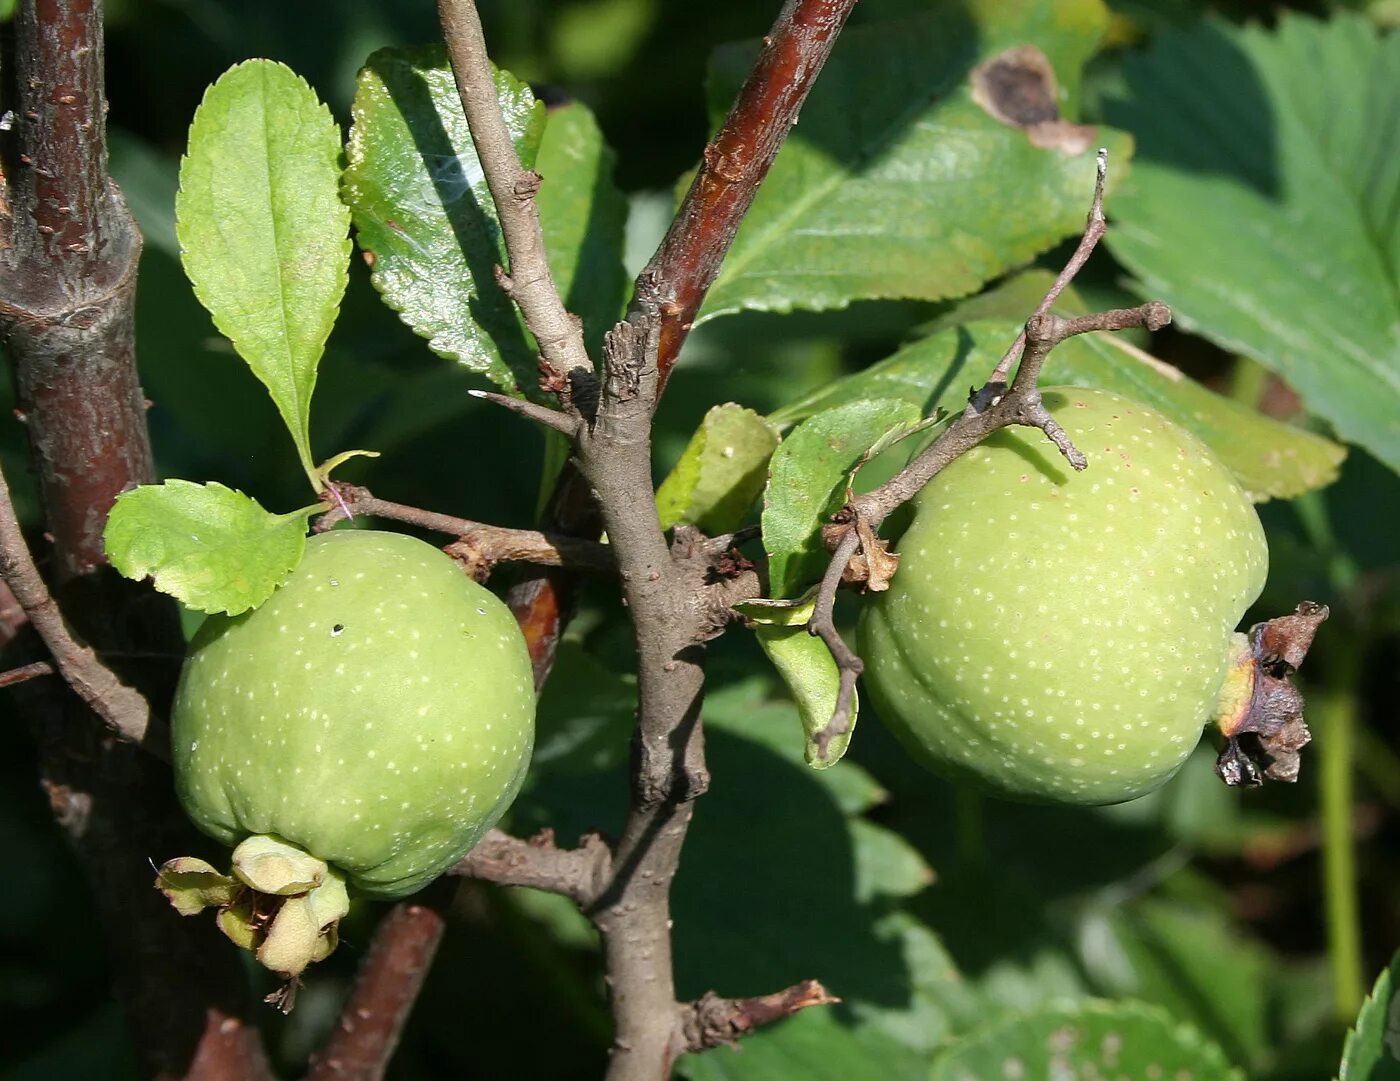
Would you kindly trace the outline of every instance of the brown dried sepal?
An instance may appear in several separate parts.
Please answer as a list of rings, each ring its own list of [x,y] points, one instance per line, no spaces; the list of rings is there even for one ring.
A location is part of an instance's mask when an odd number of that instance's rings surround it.
[[[886,540],[879,538],[865,518],[857,516],[854,525],[860,536],[860,544],[842,572],[841,581],[843,585],[859,585],[866,592],[881,592],[888,589],[890,581],[899,564],[900,556],[890,551]],[[822,528],[823,542],[829,551],[834,551],[852,527],[849,515],[844,511],[835,517],[834,521]]]
[[[1296,782],[1300,766],[1300,750],[1312,739],[1304,718],[1304,699],[1288,679],[1300,666],[1320,625],[1329,615],[1327,606],[1303,601],[1294,613],[1253,626],[1248,634],[1248,641],[1226,681],[1226,691],[1221,700],[1233,703],[1216,719],[1226,743],[1217,760],[1216,772],[1227,785],[1257,787],[1265,780]]]

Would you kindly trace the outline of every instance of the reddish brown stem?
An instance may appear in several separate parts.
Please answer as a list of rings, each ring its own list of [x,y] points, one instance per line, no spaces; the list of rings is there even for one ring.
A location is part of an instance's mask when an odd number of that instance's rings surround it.
[[[638,279],[633,310],[659,312],[662,319],[657,361],[663,388],[692,324],[746,214],[854,6],[856,0],[787,0],[763,43],[763,47],[721,129],[705,148],[699,169],[677,215],[655,255]]]
[[[445,918],[433,908],[408,902],[395,907],[380,922],[370,948],[359,967],[356,982],[335,1030],[309,1071],[305,1081],[378,1081],[383,1077],[445,930]]]
[[[118,583],[103,571],[102,529],[113,500],[126,486],[154,479],[142,394],[135,369],[133,319],[139,234],[120,194],[107,177],[101,0],[24,0],[14,23],[14,124],[5,141],[15,167],[1,230],[7,243],[0,251],[0,337],[10,361],[49,534],[57,601],[83,638],[103,651],[161,653],[179,649],[178,626],[168,599]],[[241,970],[205,927],[179,920],[152,886],[147,860],[197,845],[174,799],[168,771],[147,753],[113,738],[89,709],[61,689],[24,698],[25,716],[38,742],[43,786],[89,877],[112,957],[117,999],[126,1009],[146,1077],[256,1081],[271,1077],[257,1034],[242,1018],[247,1007]],[[168,694],[168,682],[158,677],[144,681],[147,693]]]

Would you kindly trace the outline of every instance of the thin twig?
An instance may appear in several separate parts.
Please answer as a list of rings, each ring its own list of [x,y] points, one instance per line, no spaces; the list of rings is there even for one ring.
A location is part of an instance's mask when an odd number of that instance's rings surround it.
[[[1105,232],[1106,224],[1103,212],[1103,201],[1107,178],[1108,150],[1100,147],[1096,155],[1096,180],[1085,230],[1076,249],[1033,313],[1031,318],[1047,313],[1063,291],[1083,267]],[[1024,328],[998,363],[983,389],[969,406],[984,409],[991,401],[983,400],[996,386],[1005,384],[1012,366],[1021,355],[1026,343],[1026,334]]]
[[[357,972],[354,987],[332,1035],[314,1059],[304,1081],[382,1081],[445,930],[444,916],[424,904],[402,903],[389,912],[376,928],[373,942]]]
[[[585,835],[576,849],[562,849],[555,844],[553,831],[546,829],[528,840],[516,838],[499,830],[493,830],[449,873],[506,886],[527,887],[568,897],[584,909],[596,900],[609,880],[612,870],[612,852],[598,834]]]
[[[577,432],[580,423],[577,418],[563,412],[519,398],[478,389],[468,390],[469,395],[491,402],[518,414],[523,417],[554,429],[572,440]]]
[[[0,574],[50,652],[60,674],[89,707],[118,735],[168,760],[168,734],[162,725],[153,722],[146,698],[122,683],[89,648],[75,641],[38,570],[22,534],[4,476],[0,470]]]
[[[852,527],[840,540],[820,584],[813,613],[808,624],[809,633],[820,638],[827,646],[837,664],[839,683],[837,699],[831,720],[816,734],[815,741],[819,757],[825,760],[831,739],[850,730],[856,682],[864,669],[863,661],[848,645],[835,626],[833,616],[836,592],[846,568],[861,542],[859,531]]]
[[[593,371],[585,346],[582,324],[566,310],[549,267],[535,196],[542,180],[538,174],[523,168],[498,102],[494,70],[487,53],[481,24],[474,0],[438,0],[439,15],[462,105],[499,219],[509,260],[509,294],[518,306],[547,364],[563,376],[575,369]]]
[[[0,688],[6,687],[21,683],[33,678],[54,674],[56,670],[52,664],[40,661],[20,666],[0,673]]]
[[[722,126],[704,150],[701,165],[669,230],[636,284],[633,312],[656,311],[662,319],[657,361],[663,388],[697,313],[770,166],[794,124],[853,7],[856,0],[787,0],[763,41],[763,46]]]
[[[614,554],[607,544],[568,536],[496,526],[379,499],[364,487],[335,483],[327,489],[335,494],[332,506],[318,518],[313,528],[318,532],[324,532],[350,516],[361,515],[398,521],[458,538],[457,556],[471,555],[469,560],[488,566],[504,562],[525,562],[547,566],[564,567],[581,572],[612,575],[617,573]]]

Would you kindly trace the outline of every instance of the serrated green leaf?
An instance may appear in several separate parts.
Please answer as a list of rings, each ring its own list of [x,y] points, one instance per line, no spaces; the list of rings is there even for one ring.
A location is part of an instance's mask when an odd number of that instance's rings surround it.
[[[847,732],[831,740],[823,757],[815,737],[831,720],[839,693],[840,672],[830,650],[822,640],[810,634],[806,628],[816,607],[814,589],[797,601],[757,600],[736,605],[736,610],[750,621],[757,640],[787,687],[797,708],[805,737],[804,756],[807,763],[817,769],[826,769],[840,761],[847,749],[858,717],[859,707],[858,690],[852,693],[850,725]]]
[[[310,405],[319,362],[348,281],[349,213],[338,196],[341,148],[339,126],[305,81],[280,63],[254,59],[232,68],[209,88],[191,124],[188,148],[181,165],[176,228],[186,273],[217,326],[268,389],[295,442],[303,468],[319,492],[309,437]]]
[[[1139,165],[1110,208],[1115,219],[1107,243],[1136,276],[1142,292],[1170,303],[1180,323],[1280,373],[1343,438],[1364,446],[1394,469],[1400,469],[1400,255],[1400,94],[1400,35],[1383,35],[1360,16],[1340,16],[1326,23],[1285,14],[1275,30],[1210,22],[1162,35],[1146,54],[1127,58],[1125,75],[1131,95],[1106,107],[1113,121],[1133,130],[1141,142]]]
[[[937,1057],[928,1081],[1004,1081],[1009,1077],[1041,1078],[1102,1076],[1137,1081],[1161,1078],[1191,1077],[1192,1081],[1242,1081],[1242,1076],[1230,1067],[1221,1051],[1186,1026],[1175,1023],[1165,1012],[1138,1003],[1090,1001],[1070,1006],[1051,1006],[1027,1015],[1006,1019],[958,1042]]]
[[[509,299],[495,282],[494,267],[508,265],[495,211],[443,48],[411,50],[389,48],[374,53],[358,76],[342,195],[351,208],[359,244],[372,260],[372,280],[389,306],[437,353],[485,376],[511,394],[537,385],[536,355]],[[526,86],[504,71],[496,70],[497,98],[523,164],[533,166],[545,125],[545,112]]]
[[[1396,995],[1400,986],[1400,953],[1396,953],[1386,970],[1381,973],[1359,1013],[1354,1028],[1348,1033],[1338,1081],[1395,1081],[1400,1078],[1400,998]]]
[[[767,465],[780,440],[775,426],[753,411],[730,402],[709,410],[676,465],[657,490],[658,509],[663,529],[682,522],[695,525],[713,536],[738,529],[764,488]]]
[[[157,589],[172,595],[193,610],[234,615],[262,604],[297,565],[304,551],[308,518],[325,509],[319,504],[283,515],[271,514],[245,494],[216,483],[202,484],[172,479],[161,484],[140,486],[118,496],[103,533],[108,560],[124,576],[138,580],[151,576]]]
[[[543,180],[536,198],[550,268],[567,310],[582,319],[590,354],[599,355],[604,333],[621,317],[629,283],[622,261],[628,203],[611,179],[616,161],[589,109],[577,101],[550,111],[534,167]]]
[[[1268,953],[1241,928],[1216,909],[1144,897],[1128,905],[1117,904],[1087,913],[1080,927],[1080,955],[1086,972],[1099,994],[1150,1001],[1167,1009],[1173,1017],[1191,1024],[1222,1047],[1236,1063],[1261,1072],[1275,1051],[1271,1026],[1272,988],[1277,974]]]
[[[1094,149],[1110,148],[1113,184],[1126,172],[1131,143],[1123,134],[1105,129],[1087,131],[1075,153],[1035,147],[1024,131],[996,120],[973,97],[968,76],[975,66],[1011,47],[1035,43],[1059,77],[1059,106],[1073,106],[1081,67],[1092,54],[1108,22],[1099,0],[1046,4],[1035,0],[978,0],[972,3],[942,3],[917,17],[848,29],[821,75],[741,227],[698,320],[742,310],[838,309],[860,298],[917,298],[931,300],[962,295],[1082,228],[1094,182]],[[718,124],[750,66],[756,49],[746,46],[722,50],[711,67],[711,115]]]
[[[1151,406],[1193,432],[1211,447],[1253,499],[1287,498],[1332,483],[1346,450],[1329,440],[1259,414],[1210,391],[1173,368],[1109,334],[1089,334],[1068,339],[1051,353],[1042,372],[1042,385],[1073,385],[1111,390]],[[969,388],[982,383],[1022,326],[1016,322],[980,321],[951,328],[915,342],[882,361],[833,384],[771,416],[777,422],[791,422],[851,401],[881,398],[904,400],[927,412],[940,408],[954,412],[965,406]]]
[[[892,398],[850,401],[810,417],[794,429],[772,455],[762,515],[763,542],[769,557],[770,592],[777,597],[796,595],[821,576],[829,557],[819,535],[826,518],[837,510],[847,497],[850,473],[859,465],[867,451],[894,430],[910,431],[921,422],[922,413],[908,401]]]

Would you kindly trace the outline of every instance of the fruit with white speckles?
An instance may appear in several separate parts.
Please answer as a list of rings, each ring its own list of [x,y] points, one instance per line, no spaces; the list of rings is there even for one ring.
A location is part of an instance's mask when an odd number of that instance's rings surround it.
[[[309,539],[303,560],[273,596],[254,612],[206,620],[191,645],[172,713],[172,744],[178,794],[197,826],[229,846],[261,834],[284,840],[326,863],[361,894],[392,899],[415,891],[450,867],[499,819],[521,786],[533,743],[534,695],[531,667],[523,637],[506,605],[462,573],[443,552],[407,535],[345,529]]]
[[[1171,777],[1197,743],[1222,689],[1239,619],[1262,589],[1267,567],[1266,542],[1255,510],[1230,474],[1197,438],[1155,411],[1105,391],[1059,388],[1044,391],[1044,402],[1089,460],[1088,470],[1076,474],[1040,432],[1026,428],[1005,429],[948,466],[918,495],[914,522],[900,541],[901,564],[889,591],[874,597],[859,627],[866,682],[881,715],[918,759],[936,771],[1012,798],[1088,804],[1118,803],[1150,792]]]

